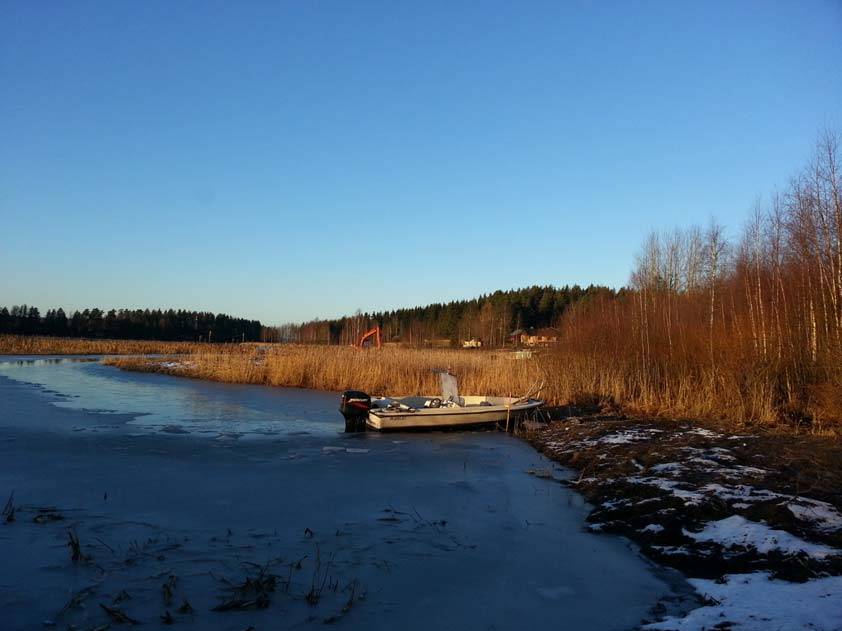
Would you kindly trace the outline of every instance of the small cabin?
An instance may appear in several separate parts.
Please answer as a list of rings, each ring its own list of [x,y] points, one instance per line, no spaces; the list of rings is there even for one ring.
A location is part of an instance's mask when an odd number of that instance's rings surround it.
[[[521,329],[514,331],[509,335],[509,339],[513,345],[533,347],[538,346],[548,346],[558,342],[558,330],[552,327],[545,327],[545,328],[525,330]]]
[[[547,346],[558,342],[558,331],[552,327],[539,329],[529,334],[525,343],[528,346]]]
[[[528,336],[528,332],[524,329],[516,329],[509,334],[508,339],[511,344],[515,346],[522,345],[526,343],[526,339]]]

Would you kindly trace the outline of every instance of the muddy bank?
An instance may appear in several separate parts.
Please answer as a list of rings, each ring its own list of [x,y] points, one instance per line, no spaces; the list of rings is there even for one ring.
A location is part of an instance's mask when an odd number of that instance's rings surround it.
[[[529,438],[532,444],[551,459],[578,472],[576,477],[562,482],[581,493],[595,506],[587,518],[591,531],[623,535],[638,544],[645,555],[660,564],[683,571],[708,603],[683,620],[670,618],[649,628],[666,629],[749,628],[842,629],[842,467],[842,444],[829,438],[750,432],[736,434],[714,424],[600,417],[559,420]],[[548,476],[552,473],[538,469],[533,475]]]

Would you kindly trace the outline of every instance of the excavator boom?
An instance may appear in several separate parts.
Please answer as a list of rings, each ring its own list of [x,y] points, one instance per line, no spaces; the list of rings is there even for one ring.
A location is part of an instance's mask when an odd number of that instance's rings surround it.
[[[356,346],[356,348],[360,349],[364,348],[365,341],[373,336],[377,336],[376,337],[377,348],[381,348],[381,344],[380,327],[376,326],[367,332],[361,337],[359,342]]]

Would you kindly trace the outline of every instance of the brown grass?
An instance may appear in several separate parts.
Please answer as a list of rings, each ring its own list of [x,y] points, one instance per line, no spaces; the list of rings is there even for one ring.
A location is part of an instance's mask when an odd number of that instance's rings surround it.
[[[299,345],[267,345],[263,347],[231,345],[224,347],[206,347],[173,365],[149,358],[111,358],[106,363],[125,369],[158,372],[231,383],[248,383],[338,391],[349,389],[358,389],[374,394],[410,395],[439,393],[440,387],[433,369],[448,369],[459,377],[459,391],[465,394],[508,395],[524,395],[542,375],[541,365],[533,360],[514,360],[504,353],[477,352],[453,350],[425,350],[394,348],[361,351],[346,347]]]
[[[549,400],[621,408],[629,413],[664,417],[726,420],[734,427],[760,424],[816,433],[842,433],[842,374],[840,353],[827,351],[814,361],[789,358],[782,352],[764,359],[754,345],[752,336],[738,326],[740,314],[725,310],[726,324],[718,320],[713,334],[706,328],[704,306],[697,295],[659,296],[658,303],[642,313],[642,292],[628,291],[624,296],[594,301],[571,310],[560,323],[559,344],[544,356],[543,365],[552,378],[548,380]],[[667,323],[663,303],[670,299],[671,320]],[[724,286],[722,293],[731,300]]]
[[[32,336],[0,335],[0,354],[13,355],[95,355],[104,354],[113,355],[136,354],[179,354],[188,353],[208,345],[189,342],[169,342],[134,340],[88,339]]]
[[[593,295],[571,306],[560,319],[552,398],[616,404],[632,412],[669,417],[727,419],[731,425],[762,424],[821,433],[842,432],[842,196],[842,144],[835,134],[821,135],[814,158],[781,195],[776,194],[765,208],[758,206],[735,241],[727,242],[724,228],[713,222],[706,230],[698,227],[649,235],[638,256],[629,287],[615,294]]]

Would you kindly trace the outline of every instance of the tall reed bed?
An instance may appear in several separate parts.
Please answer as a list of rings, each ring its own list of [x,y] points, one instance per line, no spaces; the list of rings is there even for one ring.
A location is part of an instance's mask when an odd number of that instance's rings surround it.
[[[0,354],[17,355],[89,355],[106,354],[113,355],[136,354],[183,354],[202,348],[202,344],[186,342],[165,342],[136,340],[90,339],[35,336],[0,335]]]
[[[561,398],[585,397],[661,415],[717,417],[738,424],[745,422],[807,426],[814,431],[842,431],[842,181],[842,150],[839,137],[829,133],[820,138],[814,157],[786,189],[755,209],[736,241],[727,239],[723,227],[712,222],[706,230],[699,227],[650,234],[639,254],[629,287],[614,295],[594,296],[567,309],[559,324],[559,343],[552,359],[554,396]]]
[[[447,369],[458,377],[460,392],[467,394],[506,395],[523,395],[541,378],[541,367],[535,360],[513,360],[508,353],[473,352],[454,350],[422,350],[398,348],[373,349],[362,351],[347,347],[304,345],[273,345],[262,347],[232,345],[224,348],[213,347],[197,351],[181,361],[164,361],[147,358],[112,358],[106,362],[124,369],[159,372],[232,383],[248,383],[338,391],[349,389],[358,389],[374,394],[406,395],[437,394],[441,388],[434,370]]]

